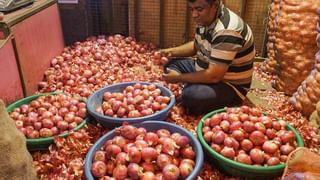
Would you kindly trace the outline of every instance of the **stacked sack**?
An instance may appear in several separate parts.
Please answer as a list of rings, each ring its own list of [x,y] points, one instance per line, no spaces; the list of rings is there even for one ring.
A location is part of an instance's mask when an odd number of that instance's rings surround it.
[[[275,44],[276,51],[275,55],[279,68],[276,73],[275,83],[273,84],[276,89],[283,92],[288,95],[292,95],[311,72],[315,62],[314,56],[317,50],[317,46],[315,41],[317,34],[316,30],[317,18],[316,8],[320,6],[320,0],[282,0],[281,11],[278,17],[278,28],[277,28]]]
[[[308,77],[302,83],[298,88],[297,90],[289,100],[294,106],[297,110],[301,111],[304,115],[308,116],[315,110],[316,104],[320,99],[320,50],[315,55],[316,60],[313,69]],[[320,49],[320,30],[319,26],[320,22],[320,9],[318,9],[317,13],[319,14],[318,17],[317,30],[318,34],[316,40],[316,42],[319,48]]]
[[[268,59],[263,63],[262,70],[267,72],[274,73],[276,73],[275,72],[277,68],[277,62],[275,58],[275,51],[276,51],[275,47],[275,43],[276,37],[275,35],[278,30],[277,29],[277,20],[280,12],[282,2],[281,4],[281,1],[283,0],[275,0],[270,4],[268,23],[268,44],[267,42]]]
[[[317,127],[319,128],[320,126],[320,101],[319,101],[316,106],[316,110],[312,113],[309,119],[311,123],[312,123]]]

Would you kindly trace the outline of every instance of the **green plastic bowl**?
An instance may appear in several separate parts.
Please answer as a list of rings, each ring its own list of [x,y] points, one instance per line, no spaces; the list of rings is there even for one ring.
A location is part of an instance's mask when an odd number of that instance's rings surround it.
[[[204,121],[214,115],[226,111],[223,109],[219,109],[209,113],[204,116],[198,124],[197,128],[197,132],[198,138],[206,153],[213,158],[215,165],[227,174],[232,175],[238,177],[250,179],[272,179],[270,178],[281,176],[285,168],[285,164],[281,164],[273,166],[269,166],[263,167],[243,164],[232,160],[227,158],[213,150],[206,142],[204,139],[202,132]],[[303,141],[297,130],[290,125],[286,124],[287,129],[294,132],[296,136],[297,146],[302,148],[304,145]]]
[[[33,139],[27,139],[27,147],[29,151],[40,150],[45,150],[52,144],[54,140],[54,136],[50,137]],[[49,93],[45,93],[33,95],[19,100],[11,104],[6,108],[7,112],[10,112],[15,108],[19,107],[24,104],[28,104],[33,100],[37,99],[38,97],[48,95],[61,94],[61,92],[53,92]],[[76,131],[84,127],[88,120],[88,118],[85,118],[78,126],[73,129],[73,131]],[[60,134],[57,136],[66,137],[69,135],[69,132],[67,132],[65,133]],[[83,101],[85,101],[84,98]]]

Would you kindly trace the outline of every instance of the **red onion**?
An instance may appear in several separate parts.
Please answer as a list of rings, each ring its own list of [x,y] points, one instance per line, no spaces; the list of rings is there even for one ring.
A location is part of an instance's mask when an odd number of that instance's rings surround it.
[[[96,161],[94,162],[93,162],[92,166],[91,171],[94,177],[99,177],[97,178],[103,177],[106,173],[106,164],[102,161]]]
[[[171,156],[170,156],[166,154],[160,154],[157,158],[156,163],[159,168],[162,169],[167,165],[172,163],[172,159]]]
[[[162,171],[163,175],[163,178],[166,179],[177,180],[179,178],[180,172],[179,168],[176,166],[172,164],[169,164],[165,166]]]
[[[228,158],[233,160],[235,156],[235,152],[233,148],[225,146],[221,151],[220,153],[224,156]]]
[[[250,165],[252,164],[252,160],[251,160],[250,156],[246,155],[248,154],[242,153],[241,154],[239,153],[236,158],[236,162],[237,160],[238,162]]]
[[[127,178],[128,174],[127,175],[128,171],[128,170],[126,166],[124,165],[117,165],[114,169],[112,174],[114,178],[121,180],[125,180],[123,179]]]

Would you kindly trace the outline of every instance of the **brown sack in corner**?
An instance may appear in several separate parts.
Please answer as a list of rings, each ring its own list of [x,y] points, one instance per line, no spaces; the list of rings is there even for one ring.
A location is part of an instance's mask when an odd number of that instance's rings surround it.
[[[33,180],[38,179],[34,170],[32,166],[32,158],[27,150],[26,145],[26,139],[24,135],[20,132],[18,130],[15,126],[14,122],[9,116],[6,110],[4,102],[0,98],[0,130],[1,134],[0,135],[0,179],[11,180]]]
[[[282,180],[319,180],[320,178],[320,156],[310,151],[308,148],[301,147],[299,148],[289,154],[285,169],[282,178]]]

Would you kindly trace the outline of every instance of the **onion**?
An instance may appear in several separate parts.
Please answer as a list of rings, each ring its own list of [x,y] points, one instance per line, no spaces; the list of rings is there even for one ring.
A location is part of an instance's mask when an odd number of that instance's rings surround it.
[[[225,120],[223,120],[222,122],[221,120],[220,126],[224,132],[228,133],[230,125],[229,121]]]
[[[45,128],[41,128],[43,129],[40,129],[39,133],[40,137],[48,137],[53,136],[53,131],[52,133],[51,129]]]
[[[136,147],[132,147],[128,149],[128,154],[129,162],[136,163],[140,163],[142,155],[141,154],[140,150]]]
[[[128,156],[127,153],[123,152],[119,152],[121,153],[117,154],[115,162],[118,166],[118,164],[127,165],[128,160]]]
[[[143,180],[148,180],[155,179],[155,174],[154,173],[150,171],[147,171],[143,173],[140,179]]]
[[[187,136],[183,136],[183,135],[179,137],[178,137],[176,141],[176,144],[181,148],[187,147],[189,144],[189,138]]]
[[[254,131],[255,129],[256,131],[256,128],[253,122],[247,121],[246,120],[243,124],[243,129],[248,133],[250,133]]]
[[[224,132],[222,131],[216,131],[215,133],[214,131],[212,138],[212,142],[217,143],[215,144],[219,144],[223,142],[224,142],[224,140],[226,136]]]
[[[159,129],[158,131],[157,129],[156,135],[157,133],[158,137],[170,137],[170,133],[171,135],[170,131],[169,131],[165,129]]]
[[[262,123],[263,123],[266,128],[272,128],[272,122],[273,122],[271,118],[267,116],[262,116],[259,118]]]
[[[172,159],[171,156],[170,156],[166,154],[160,154],[157,158],[156,163],[159,168],[162,169],[167,165],[172,163]]]
[[[292,143],[294,142],[296,138],[294,133],[292,131],[288,131],[283,134],[281,135],[280,136],[281,141],[283,144],[288,143]]]
[[[256,130],[261,131],[263,133],[267,132],[266,131],[266,128],[263,123],[259,122],[256,122],[255,124]]]
[[[143,173],[142,170],[143,170],[138,164],[134,163],[130,163],[128,166],[128,174],[131,179],[139,179],[139,178],[142,174]]]
[[[237,160],[238,162],[250,165],[252,164],[252,160],[251,160],[250,156],[246,155],[248,154],[242,153],[241,154],[239,153],[236,158],[236,162]]]
[[[241,130],[236,130],[232,132],[231,136],[235,139],[240,142],[245,138],[245,135],[243,131]]]
[[[157,151],[154,148],[150,147],[146,147],[141,150],[141,154],[142,160],[143,158],[146,162],[150,162],[156,159],[158,155]]]
[[[242,149],[246,151],[250,151],[253,147],[254,146],[252,142],[250,140],[246,139],[245,139],[243,140],[242,140],[240,144]]]
[[[262,147],[263,151],[269,154],[273,154],[274,153],[279,149],[278,145],[274,143],[271,141],[268,141],[264,142],[264,143]]]
[[[286,145],[282,145],[280,148],[281,153],[284,155],[289,155],[295,148],[292,146],[288,144],[284,144]]]
[[[193,170],[193,165],[189,163],[188,163],[184,162],[186,163],[181,163],[179,166],[180,173],[180,177],[185,178],[187,178],[189,175]]]
[[[123,180],[128,176],[127,172],[128,174],[128,170],[126,166],[124,165],[117,165],[114,169],[112,174],[114,178],[121,180]]]
[[[239,121],[233,121],[230,126],[229,129],[231,132],[232,132],[241,128],[242,127],[242,123]]]
[[[211,131],[207,131],[206,133],[205,131],[203,137],[207,143],[210,143],[213,135],[214,133]]]
[[[137,128],[131,125],[124,125],[118,128],[116,128],[115,132],[120,135],[130,140],[131,140],[135,139],[138,134],[137,129]]]
[[[269,139],[274,139],[277,135],[276,134],[276,130],[274,129],[267,129],[266,131],[266,135],[268,138]]]
[[[272,128],[278,131],[281,130],[281,126],[280,122],[276,121],[273,121],[272,124]]]
[[[177,148],[178,147],[173,139],[169,138],[164,138],[163,142],[162,143],[163,147],[162,145],[162,152],[166,153],[170,155],[173,155],[174,153],[175,148]]]
[[[212,143],[211,146],[211,148],[215,151],[219,153],[221,152],[222,148],[220,145]]]
[[[250,134],[249,138],[253,143],[255,145],[261,145],[265,142],[265,138],[264,134],[260,131],[256,131],[258,130],[254,131]]]
[[[196,155],[191,146],[188,147],[184,148],[183,147],[180,151],[181,153],[183,158],[192,159],[194,159]]]
[[[243,122],[250,120],[249,119],[249,115],[247,114],[240,114],[239,117],[240,121]]]
[[[98,178],[103,177],[106,173],[106,164],[102,161],[96,161],[94,162],[93,163],[91,169],[91,171],[93,175],[93,176]]]
[[[151,146],[158,144],[159,138],[157,134],[152,132],[147,132],[144,138],[144,139],[150,147]]]
[[[141,165],[144,171],[146,171],[155,172],[156,170],[155,164],[151,162],[143,162]]]
[[[209,119],[205,121],[208,121],[211,127],[213,127],[220,124],[222,120],[222,118],[220,114],[216,114],[214,115]]]
[[[118,145],[112,144],[105,146],[105,149],[107,157],[116,157],[118,153],[119,154],[121,151],[121,149]]]
[[[270,166],[276,165],[280,164],[280,162],[279,158],[275,157],[271,157],[267,162],[267,165]]]
[[[226,137],[224,141],[224,146],[230,147],[234,149],[235,150],[236,150],[240,147],[239,146],[238,140],[237,142],[234,138],[230,137]]]
[[[172,164],[169,164],[165,166],[162,171],[163,177],[165,179],[176,180],[178,179],[180,175],[180,171],[178,167],[176,165]]]
[[[116,136],[112,139],[112,143],[119,146],[120,148],[124,148],[124,147],[127,143],[127,139],[126,139],[122,136]]]
[[[253,161],[258,164],[262,164],[264,161],[264,152],[259,149],[255,148],[250,151],[250,156]]]
[[[97,150],[94,154],[93,161],[103,161],[104,162],[106,160],[105,151],[98,150],[98,152]]]
[[[235,152],[233,148],[225,146],[221,151],[220,153],[224,156],[228,158],[233,160],[235,157]]]

